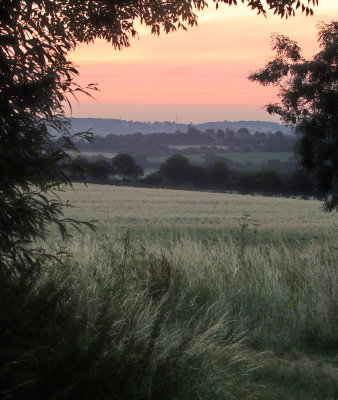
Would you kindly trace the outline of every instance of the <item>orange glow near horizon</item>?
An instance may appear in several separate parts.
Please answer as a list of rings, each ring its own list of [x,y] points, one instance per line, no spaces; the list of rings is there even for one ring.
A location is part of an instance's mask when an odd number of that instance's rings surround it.
[[[270,37],[273,32],[284,34],[299,42],[305,56],[310,57],[318,51],[316,24],[320,21],[328,22],[338,16],[338,0],[319,0],[320,4],[313,17],[298,16],[285,21],[270,15],[266,18],[256,15],[243,5],[236,7],[222,7],[217,11],[212,7],[200,13],[198,27],[190,28],[187,32],[179,31],[171,35],[153,36],[143,28],[139,31],[139,39],[132,40],[130,47],[117,52],[108,44],[99,40],[92,45],[79,47],[71,56],[72,61],[77,65],[80,73],[78,81],[83,86],[89,83],[97,83],[100,91],[94,93],[96,101],[81,97],[79,105],[74,104],[73,116],[116,118],[144,120],[173,120],[177,118],[179,122],[202,122],[214,120],[257,119],[273,119],[261,109],[263,105],[276,99],[276,88],[264,88],[247,80],[249,73],[262,67],[273,54],[270,48]]]

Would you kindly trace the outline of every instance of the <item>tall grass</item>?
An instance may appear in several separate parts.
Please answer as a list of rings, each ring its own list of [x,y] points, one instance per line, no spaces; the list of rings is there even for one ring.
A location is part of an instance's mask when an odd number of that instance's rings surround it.
[[[11,286],[1,287],[0,308],[0,399],[138,399],[142,400],[211,399],[277,399],[338,398],[338,374],[335,356],[338,343],[338,274],[335,229],[326,214],[322,219],[317,203],[275,199],[270,200],[194,193],[190,200],[185,193],[165,191],[121,188],[119,195],[121,220],[116,221],[118,203],[110,202],[111,188],[103,188],[102,202],[96,187],[83,200],[86,207],[79,212],[85,218],[107,216],[106,225],[97,236],[74,236],[66,242],[59,241],[54,234],[45,245],[57,251],[67,250],[74,256],[65,259],[63,267],[48,264],[39,279],[33,282],[12,281]],[[187,216],[174,217],[175,207],[184,205],[189,211]],[[254,224],[250,216],[241,214],[242,204],[249,206],[249,212],[262,225]],[[222,213],[227,209],[228,225]],[[294,218],[288,226],[288,214]]]
[[[121,277],[133,275],[135,281],[141,282],[145,279],[149,285],[149,268],[155,260],[160,260],[164,252],[171,267],[172,279],[170,297],[172,306],[185,304],[181,311],[187,309],[187,313],[199,313],[199,307],[205,307],[227,313],[230,330],[246,338],[246,343],[260,350],[289,351],[293,349],[314,352],[331,352],[338,347],[338,285],[337,248],[331,243],[325,243],[315,240],[304,243],[303,241],[295,242],[291,248],[288,242],[262,244],[257,237],[260,233],[250,226],[243,231],[239,226],[237,235],[208,242],[198,241],[184,237],[173,238],[170,242],[147,240],[134,236],[132,230],[128,242],[128,250],[126,254],[125,243],[117,234],[106,236],[99,242],[90,238],[73,241],[70,247],[79,259],[84,256],[82,248],[86,248],[87,256],[97,258],[97,246],[108,246],[111,259],[108,263],[119,265]]]
[[[277,248],[275,244],[262,245],[250,244],[243,245],[241,241],[230,241],[211,244],[196,243],[186,239],[172,247],[171,251],[173,264],[180,267],[189,277],[186,291],[193,291],[197,298],[204,301],[217,302],[230,311],[235,331],[245,334],[249,343],[258,349],[283,351],[295,349],[313,351],[333,351],[338,346],[338,283],[337,250],[328,245],[318,244],[314,242],[305,246],[302,242],[299,248],[295,247],[291,249],[281,243]]]
[[[159,399],[212,399],[237,398],[246,395],[248,376],[254,365],[252,356],[242,342],[242,338],[233,332],[228,313],[217,301],[201,301],[194,291],[184,289],[189,286],[190,276],[176,269],[165,255],[157,254],[133,246],[126,240],[119,242],[104,239],[99,242],[75,241],[69,245],[75,255],[74,260],[65,260],[64,267],[54,268],[51,264],[37,281],[29,285],[12,281],[12,290],[2,298],[0,311],[6,322],[0,332],[2,345],[1,350],[0,398],[15,399]]]

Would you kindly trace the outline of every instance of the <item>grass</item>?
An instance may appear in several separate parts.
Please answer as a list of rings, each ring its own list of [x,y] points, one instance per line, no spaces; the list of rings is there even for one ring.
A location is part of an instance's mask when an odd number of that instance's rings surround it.
[[[230,237],[237,235],[241,216],[246,212],[259,223],[259,240],[263,243],[278,243],[282,240],[292,243],[293,241],[304,242],[311,240],[327,243],[336,237],[337,231],[335,223],[338,219],[336,215],[323,212],[319,201],[266,197],[178,190],[156,189],[91,185],[75,184],[75,190],[68,190],[65,197],[76,206],[68,210],[71,216],[81,219],[92,219],[97,220],[99,230],[105,233],[120,227],[128,227],[141,235],[155,240],[178,235],[199,240],[217,240],[219,236],[224,237]]]
[[[215,149],[215,148],[220,149],[226,150],[230,147],[229,146],[219,145],[172,145],[167,147],[179,150],[184,150],[188,148],[193,148],[200,149],[201,147]]]
[[[269,160],[278,160],[284,162],[290,160],[293,156],[293,152],[236,152],[234,153],[216,153],[215,156],[225,158],[231,159],[233,162],[245,164],[245,163],[250,162],[255,165],[260,164]],[[195,154],[183,154],[192,162],[198,164],[203,164],[205,161],[204,157],[204,153],[199,153]],[[170,155],[166,156],[148,157],[148,161],[155,163],[163,163]]]
[[[45,246],[59,252],[70,251],[74,257],[64,259],[64,267],[48,266],[40,278],[28,291],[28,300],[22,301],[20,288],[13,290],[7,302],[0,301],[1,315],[9,315],[8,326],[15,326],[17,330],[0,330],[2,343],[6,343],[5,350],[0,356],[6,362],[0,378],[1,387],[11,388],[0,394],[10,399],[73,398],[168,400],[203,399],[276,399],[338,399],[338,286],[336,214],[327,214],[320,210],[320,202],[199,192],[76,184],[73,190],[67,190],[62,197],[76,203],[76,207],[66,210],[70,217],[98,220],[98,233],[81,235],[76,233],[66,241],[62,241],[54,230]],[[38,333],[26,329],[38,325]]]
[[[77,237],[62,243],[51,242],[47,245],[60,252],[71,250],[73,259],[64,258],[64,265],[48,265],[38,279],[27,283],[14,281],[0,300],[0,314],[4,323],[0,331],[0,399],[71,399],[162,400],[229,399],[243,398],[249,390],[248,376],[254,368],[254,354],[243,342],[242,338],[232,330],[227,311],[216,301],[203,302],[198,299],[198,285],[187,291],[186,287],[192,283],[190,275],[172,264],[172,259],[162,253],[156,253],[143,247],[129,233],[121,237]]]
[[[105,152],[95,151],[91,152],[81,151],[81,156],[87,157],[98,156],[100,155],[105,157],[106,158],[110,159],[116,156],[119,153],[113,152]],[[79,153],[70,151],[69,154],[75,157],[79,156]]]
[[[338,318],[337,215],[322,212],[320,202],[291,199],[271,198],[214,193],[104,186],[86,186],[76,185],[75,190],[66,192],[67,199],[77,202],[77,208],[69,210],[73,217],[98,219],[100,235],[108,235],[110,244],[115,247],[129,231],[132,254],[144,251],[157,257],[165,253],[179,282],[184,276],[183,297],[195,299],[188,315],[201,307],[226,309],[231,331],[243,339],[248,349],[265,355],[251,362],[259,368],[250,374],[249,382],[244,385],[247,391],[239,398],[266,399],[333,399],[338,397],[337,374]],[[79,252],[85,247],[90,254],[96,253],[91,249],[98,239],[88,237],[89,242],[86,246],[78,245]]]
[[[192,162],[197,164],[201,164],[204,163],[204,153],[188,154],[184,154],[184,153],[182,154]],[[154,163],[159,163],[157,164],[163,163],[169,156],[170,158],[170,154],[162,156],[152,156],[148,157],[148,161]]]
[[[323,358],[313,356],[307,356],[296,353],[292,353],[288,355],[278,356],[270,352],[266,352],[261,358],[262,366],[253,373],[258,386],[257,392],[254,398],[265,400],[277,400],[294,399],[298,400],[337,399],[337,388],[338,376],[337,363],[335,359]]]
[[[161,360],[168,354],[173,357],[184,341],[185,345],[180,355],[180,367],[172,371],[174,380],[169,385],[177,385],[180,377],[191,376],[190,363],[194,362],[195,375],[184,384],[180,383],[180,391],[172,396],[176,399],[199,397],[203,399],[224,398],[261,399],[325,399],[336,398],[338,394],[337,378],[338,372],[336,361],[337,299],[334,286],[337,281],[337,270],[332,262],[332,251],[329,247],[324,250],[320,247],[301,249],[309,258],[300,258],[300,252],[285,251],[278,255],[274,245],[259,249],[248,238],[244,248],[237,242],[208,245],[186,239],[173,241],[169,247],[161,243],[147,242],[131,233],[128,240],[120,232],[112,232],[110,236],[106,236],[99,240],[91,238],[74,238],[68,245],[76,257],[78,268],[74,272],[75,292],[82,297],[83,307],[94,302],[91,313],[95,315],[104,286],[112,292],[120,292],[113,304],[119,320],[128,326],[134,326],[136,337],[140,335],[147,344],[150,339],[152,322],[161,311],[156,306],[156,296],[168,284],[167,275],[161,265],[163,251],[172,267],[168,296],[165,301],[166,319],[161,326],[161,335],[156,340],[156,350],[152,363],[155,371],[161,366]],[[149,317],[147,298],[137,294],[144,289],[153,294],[153,308]],[[163,396],[161,382],[156,382],[153,399]],[[133,344],[127,359],[138,361],[137,347]],[[127,363],[126,367],[134,380],[133,369]],[[107,277],[113,275],[117,281],[117,287]],[[192,383],[194,391],[189,395],[189,387]],[[122,343],[128,338],[117,336]],[[146,388],[149,376],[143,382]],[[83,292],[91,292],[83,298]],[[295,269],[284,269],[293,265]],[[154,371],[153,379],[158,379]],[[135,375],[140,374],[136,368]]]
[[[282,162],[288,161],[295,155],[291,152],[250,152],[252,153],[245,152],[243,153],[239,152],[237,153],[220,153],[216,154],[217,156],[224,157],[228,158],[237,163],[243,163],[250,162],[255,165],[263,163],[269,160],[278,160]]]

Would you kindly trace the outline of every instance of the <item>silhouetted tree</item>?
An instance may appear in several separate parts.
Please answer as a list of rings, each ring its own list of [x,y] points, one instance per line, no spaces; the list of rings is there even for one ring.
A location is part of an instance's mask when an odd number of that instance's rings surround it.
[[[106,181],[109,176],[113,175],[117,172],[116,171],[112,165],[112,164],[105,160],[98,160],[88,164],[88,173],[89,177],[96,181]]]
[[[179,154],[174,154],[167,159],[160,167],[160,173],[168,180],[173,182],[174,184],[179,185],[183,183],[187,182],[191,180],[191,166],[189,160],[185,157]]]
[[[224,130],[220,129],[218,129],[216,133],[216,136],[217,140],[221,140],[220,141],[224,140],[225,136],[225,134]]]
[[[132,156],[128,154],[119,153],[112,160],[112,165],[114,169],[116,174],[121,176],[122,180],[125,181],[127,177],[128,178],[137,180],[140,176],[142,176],[144,172],[142,168],[138,165],[136,163]]]
[[[286,190],[288,194],[302,196],[304,198],[315,194],[314,186],[308,174],[302,170],[298,169],[291,172],[287,175],[285,180],[286,182]]]
[[[201,132],[191,123],[188,126],[187,133],[188,135],[193,136],[199,136]]]
[[[280,175],[276,171],[270,170],[263,170],[261,171],[244,173],[240,176],[239,181],[239,191],[242,193],[258,193],[270,195],[273,194],[280,194],[284,192],[284,184],[282,179]]]
[[[190,166],[191,175],[191,179],[194,186],[194,187],[199,188],[206,188],[210,185],[208,169],[207,167],[193,165]]]
[[[236,136],[246,139],[249,137],[250,137],[250,131],[246,128],[239,128],[236,133]]]
[[[280,103],[267,105],[268,113],[279,115],[285,123],[294,126],[298,138],[296,149],[301,166],[313,175],[318,191],[325,199],[325,208],[329,210],[338,209],[338,75],[337,71],[338,57],[338,21],[333,21],[327,24],[322,23],[319,27],[318,41],[321,49],[312,59],[306,60],[301,54],[301,50],[297,43],[282,35],[273,35],[273,49],[277,53],[276,57],[261,70],[251,75],[250,79],[265,85],[273,84],[280,88]]]
[[[85,180],[87,176],[89,169],[89,163],[88,161],[85,157],[79,156],[67,162],[63,166],[67,173],[69,173],[71,179],[80,180]]]
[[[229,175],[229,172],[228,167],[225,162],[221,161],[218,161],[208,167],[208,170],[210,179],[210,183],[216,186],[221,186],[225,184],[225,182]]]

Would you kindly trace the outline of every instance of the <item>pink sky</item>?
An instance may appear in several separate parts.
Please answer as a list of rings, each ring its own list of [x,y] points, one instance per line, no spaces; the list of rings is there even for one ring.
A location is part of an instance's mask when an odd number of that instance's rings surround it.
[[[217,12],[212,4],[208,10],[200,12],[199,25],[186,31],[179,31],[171,35],[153,36],[142,26],[139,32],[139,39],[132,40],[131,47],[117,51],[103,41],[96,41],[93,45],[80,47],[71,55],[71,59],[78,65],[80,73],[78,82],[83,85],[96,82],[101,92],[94,92],[96,101],[83,97],[79,98],[80,104],[74,104],[73,116],[90,117],[117,118],[146,121],[164,120],[196,123],[219,120],[252,120],[256,119],[273,120],[261,107],[265,104],[276,99],[276,89],[263,87],[248,81],[247,76],[252,72],[262,67],[273,54],[270,48],[270,34],[276,32],[289,36],[301,45],[304,55],[309,57],[318,50],[316,39],[316,24],[320,21],[328,22],[338,17],[338,0],[319,0],[319,5],[313,17],[298,16],[285,21],[269,14],[267,18],[258,16],[243,5],[236,7],[221,7]]]

